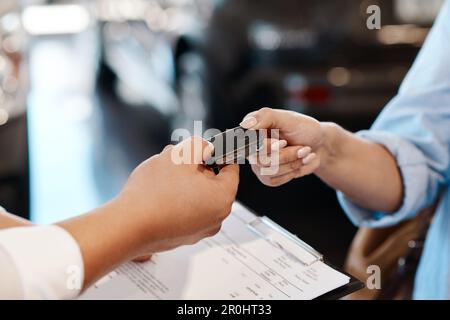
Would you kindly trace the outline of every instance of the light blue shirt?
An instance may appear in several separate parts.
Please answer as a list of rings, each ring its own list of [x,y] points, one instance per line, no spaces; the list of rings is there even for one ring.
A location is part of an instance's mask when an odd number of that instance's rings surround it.
[[[361,131],[359,135],[382,144],[395,156],[403,178],[404,196],[402,207],[393,214],[369,211],[356,205],[339,192],[338,197],[344,209],[352,221],[357,225],[367,227],[383,227],[392,225],[416,215],[421,209],[434,203],[443,191],[444,195],[438,207],[427,235],[424,249],[415,280],[414,299],[450,299],[450,191],[448,187],[450,180],[450,1],[446,0],[438,17],[420,53],[401,86],[398,94],[384,109],[369,131]]]

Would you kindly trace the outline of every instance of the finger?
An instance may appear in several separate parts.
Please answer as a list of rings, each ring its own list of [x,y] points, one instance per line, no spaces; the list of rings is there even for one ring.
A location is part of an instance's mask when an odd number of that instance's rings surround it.
[[[276,146],[272,147],[273,145],[277,145],[278,143],[278,148],[280,149],[288,144],[287,143],[285,140],[282,140],[274,138],[264,138],[263,143],[263,147],[258,152],[258,154],[269,154],[271,153],[273,148],[276,150],[277,147]]]
[[[221,222],[218,226],[215,226],[206,231],[205,235],[203,236],[207,237],[211,237],[214,236],[218,233],[220,232],[222,226]]]
[[[276,140],[272,142],[270,146],[270,153],[276,153],[278,152],[287,146],[287,144],[288,144],[286,140],[282,140],[274,139]],[[272,140],[274,140],[273,138]]]
[[[297,172],[297,174],[296,178],[299,178],[314,173],[320,166],[320,158],[314,153],[310,153],[311,158],[305,163],[305,159],[302,160],[302,164],[300,168]]]
[[[149,261],[150,260],[152,256],[151,254],[146,254],[148,255],[143,255],[135,258],[131,261],[135,262],[140,263]]]
[[[243,119],[239,125],[243,128],[246,129],[253,129],[258,123],[256,116],[258,112],[259,111],[254,111],[252,112],[247,114]]]
[[[256,176],[259,176],[259,171],[261,167],[255,164],[251,164],[251,168],[253,172]]]
[[[240,169],[238,164],[229,164],[231,165],[226,165],[221,169],[219,173],[216,177],[225,182],[226,184],[233,185],[237,186],[239,182],[239,173]]]
[[[312,146],[318,145],[323,137],[323,129],[321,123],[315,119],[306,115],[292,111],[267,108],[263,108],[247,115],[240,124],[244,129],[266,129],[270,130],[270,136],[273,137],[273,134],[277,134],[290,143],[297,141],[293,144],[302,144]]]
[[[252,170],[257,177],[260,181],[262,183],[267,186],[272,186],[270,178],[272,177],[269,175],[265,175],[261,174],[260,170],[263,168],[253,165],[251,166]]]
[[[293,162],[277,167],[261,168],[259,175],[262,176],[266,175],[270,177],[271,184],[280,185],[288,182],[293,179],[300,178],[311,174],[315,172],[320,165],[320,158],[316,158],[306,165],[302,164],[300,158],[297,162]]]
[[[273,179],[278,177],[285,182],[286,179],[280,177],[292,173],[294,176],[294,178],[299,178],[314,173],[320,165],[320,158],[314,154],[313,159],[306,165],[302,163],[303,159],[299,159],[293,162],[277,166],[267,167],[256,165],[251,166],[252,170],[259,179],[262,182],[267,185],[272,185]]]
[[[166,145],[162,151],[163,152],[169,150],[173,148],[173,145],[171,144],[167,145]]]
[[[280,129],[285,127],[287,123],[286,122],[287,118],[285,117],[293,113],[290,111],[273,109],[265,107],[250,113],[246,115],[240,125],[242,127],[245,129]]]
[[[280,158],[281,161],[275,163],[285,163],[290,162],[296,160],[297,156],[295,152],[303,147],[299,146],[287,146],[287,141],[273,138],[265,138],[261,150],[256,154],[252,155],[248,157],[250,164],[257,164],[261,166],[271,166],[272,163]],[[270,157],[273,155],[273,158]]]
[[[204,164],[204,157],[209,158],[211,155],[214,149],[211,143],[199,137],[194,136],[185,140],[173,147],[172,152],[172,158],[176,164]]]
[[[262,165],[262,163],[266,163],[267,158],[268,156],[271,152],[271,145],[277,141],[279,141],[278,139],[268,138],[264,138],[263,142],[262,147],[258,152],[258,153],[250,155],[247,159],[250,164],[257,164]]]
[[[265,176],[275,177],[279,176],[284,175],[291,172],[296,172],[297,174],[298,170],[302,167],[302,161],[301,159],[297,159],[297,160],[287,163],[279,165],[275,165],[270,167],[264,167],[256,165],[258,171],[258,175]]]
[[[305,165],[307,165],[311,163],[317,158],[317,154],[313,153],[308,154],[306,157],[305,156],[302,160],[302,163]]]
[[[262,146],[262,148],[255,154],[250,155],[248,158],[249,163],[253,165],[253,164],[257,164],[261,165],[266,163],[270,163],[270,159],[268,159],[269,154],[270,155],[272,149],[271,145],[275,143],[280,141],[280,140],[272,138],[264,138]]]
[[[312,151],[311,147],[307,146],[303,147],[301,147],[297,152],[297,157],[300,159],[302,159],[308,156]]]
[[[225,191],[229,191],[229,197],[230,206],[234,202],[238,188],[239,180],[239,173],[240,169],[238,164],[231,164],[229,165],[225,165],[220,171],[218,175],[213,178],[218,179],[224,188],[221,188]]]
[[[289,146],[282,149],[278,152],[274,152],[266,159],[260,159],[258,163],[262,166],[266,166],[267,167],[277,165],[281,165],[290,163],[295,162],[305,155],[307,158],[311,151],[311,148],[307,147],[295,146]],[[299,156],[299,153],[301,150],[303,151]]]
[[[274,187],[282,185],[288,182],[297,177],[297,173],[296,171],[292,171],[292,172],[280,176],[272,177],[270,179],[270,185]]]

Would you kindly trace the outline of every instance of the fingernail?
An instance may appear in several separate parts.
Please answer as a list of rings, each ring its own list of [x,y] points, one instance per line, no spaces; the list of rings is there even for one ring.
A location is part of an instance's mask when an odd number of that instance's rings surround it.
[[[302,160],[303,165],[306,165],[310,163],[316,158],[316,154],[315,153],[311,153]]]
[[[253,127],[257,124],[257,119],[251,116],[244,118],[244,119],[240,124],[241,127],[245,129],[249,129]]]
[[[303,158],[309,154],[312,150],[311,147],[305,146],[307,147],[304,147],[298,150],[298,153],[297,151],[298,158]]]
[[[277,151],[287,146],[287,141],[285,140],[281,140],[277,141],[276,140],[273,144],[272,142],[271,149],[273,151]]]

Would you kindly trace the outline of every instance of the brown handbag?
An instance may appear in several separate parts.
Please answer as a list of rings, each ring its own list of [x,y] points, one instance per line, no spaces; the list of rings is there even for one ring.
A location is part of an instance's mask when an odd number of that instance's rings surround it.
[[[373,289],[365,288],[346,297],[346,299],[411,299],[415,274],[422,251],[424,240],[430,223],[437,206],[437,204],[422,210],[415,218],[403,222],[395,226],[386,228],[360,228],[356,234],[353,240],[348,253],[345,265],[345,270],[359,279],[366,282],[371,273],[367,271],[370,265],[375,265],[379,266],[381,274],[381,289]]]

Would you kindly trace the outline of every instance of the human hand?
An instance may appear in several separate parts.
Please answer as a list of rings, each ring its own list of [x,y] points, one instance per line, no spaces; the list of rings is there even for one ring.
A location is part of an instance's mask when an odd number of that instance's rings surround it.
[[[316,171],[321,164],[322,153],[321,151],[324,141],[325,132],[324,134],[323,124],[313,118],[291,111],[264,108],[248,114],[240,124],[245,129],[279,129],[279,137],[266,139],[264,149],[256,159],[249,159],[252,165],[252,169],[262,183],[269,186],[278,186],[286,183],[293,179],[308,175]]]
[[[222,221],[229,215],[237,190],[239,175],[239,169],[237,165],[229,165],[224,167],[217,176],[201,164],[213,152],[207,142],[199,138],[191,138],[175,146],[168,146],[159,154],[147,160],[135,169],[121,193],[115,201],[130,213],[130,219],[136,222],[136,227],[144,245],[138,249],[137,255],[145,254],[168,250],[184,244],[192,244],[206,237],[216,234],[220,229]],[[175,164],[179,155],[186,155],[186,151],[190,155],[183,164]]]

